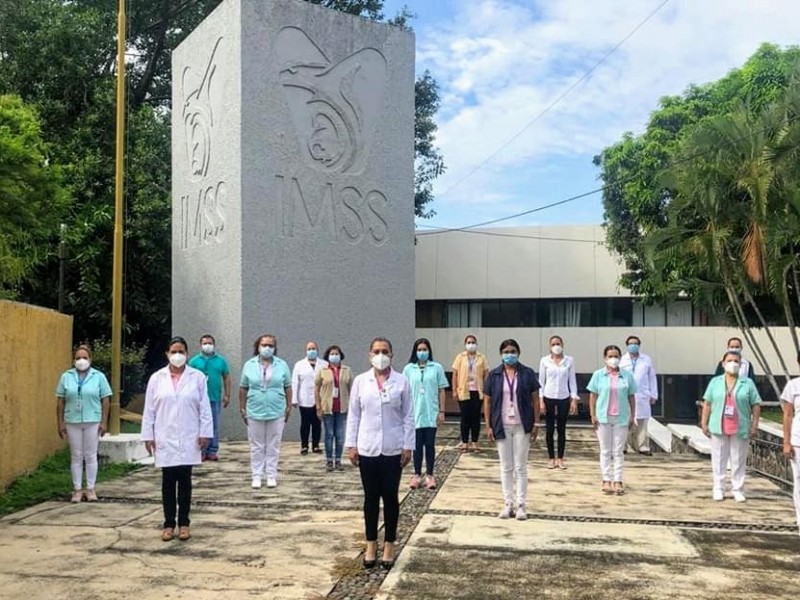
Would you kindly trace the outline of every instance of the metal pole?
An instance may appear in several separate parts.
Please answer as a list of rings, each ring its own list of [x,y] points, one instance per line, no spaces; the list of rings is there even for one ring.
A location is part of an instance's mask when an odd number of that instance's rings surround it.
[[[115,207],[113,261],[111,360],[112,362],[111,375],[112,399],[110,404],[109,433],[117,436],[120,432],[121,353],[122,317],[123,248],[123,224],[124,152],[125,82],[125,63],[126,27],[125,0],[119,0],[118,17],[117,76],[116,141],[115,198]]]
[[[59,275],[58,298],[58,310],[60,313],[64,313],[65,296],[65,281],[66,259],[66,242],[65,238],[66,232],[66,225],[62,223],[60,227],[59,258]]]

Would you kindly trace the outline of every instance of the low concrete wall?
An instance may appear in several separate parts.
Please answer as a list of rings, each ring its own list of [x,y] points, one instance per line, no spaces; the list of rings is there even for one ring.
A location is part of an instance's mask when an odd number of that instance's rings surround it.
[[[0,300],[0,458],[0,490],[15,477],[35,467],[44,458],[65,445],[57,434],[55,388],[61,373],[70,365],[72,340],[72,317],[50,310],[29,305]]]

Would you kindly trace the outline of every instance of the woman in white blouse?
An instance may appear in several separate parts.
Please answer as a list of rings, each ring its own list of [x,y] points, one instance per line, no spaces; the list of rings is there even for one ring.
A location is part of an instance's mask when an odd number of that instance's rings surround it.
[[[577,415],[577,402],[579,398],[577,389],[576,376],[573,358],[563,353],[563,339],[559,336],[555,335],[550,337],[549,342],[550,353],[541,359],[539,371],[539,380],[541,387],[540,413],[546,414],[546,443],[549,459],[548,468],[566,469],[564,459],[566,436],[566,424],[568,415]],[[554,440],[554,431],[558,432],[557,455]]]
[[[174,530],[177,524],[179,531],[179,539],[183,541],[190,539],[189,518],[192,490],[192,466],[201,464],[203,451],[213,437],[213,420],[207,391],[206,376],[201,371],[187,366],[188,346],[184,338],[175,336],[169,343],[166,354],[170,364],[151,375],[146,393],[141,432],[141,437],[149,454],[154,454],[156,467],[162,468],[162,501],[164,516],[162,540],[166,542],[174,539]]]
[[[383,502],[385,542],[381,566],[388,570],[394,563],[394,544],[396,540],[399,515],[399,501],[398,494],[402,469],[409,463],[415,443],[415,420],[410,385],[407,379],[391,368],[392,346],[388,339],[379,337],[371,342],[369,352],[372,369],[357,376],[352,384],[347,422],[346,445],[352,463],[359,467],[365,497],[364,512],[366,535],[366,548],[363,560],[364,568],[373,568],[377,561],[378,518],[381,498]]]

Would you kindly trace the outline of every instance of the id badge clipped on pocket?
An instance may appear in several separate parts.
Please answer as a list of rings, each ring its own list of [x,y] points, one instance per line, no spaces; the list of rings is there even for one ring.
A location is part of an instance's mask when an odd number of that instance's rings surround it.
[[[390,402],[390,398],[389,391],[388,387],[384,387],[384,388],[380,390],[379,395],[380,393],[381,404],[385,404]]]
[[[724,413],[723,413],[725,417],[730,418],[734,417],[735,413],[735,409],[734,405],[726,405],[724,408]]]

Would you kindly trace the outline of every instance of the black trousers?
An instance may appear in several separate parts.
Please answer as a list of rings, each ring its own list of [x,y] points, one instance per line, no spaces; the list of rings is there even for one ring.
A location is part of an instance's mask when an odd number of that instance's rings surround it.
[[[192,465],[187,465],[162,468],[162,501],[164,516],[164,528],[176,528],[176,511],[177,513],[177,526],[190,526],[190,521],[189,517],[192,493]]]
[[[557,457],[560,459],[564,457],[566,437],[566,425],[569,409],[570,398],[560,399],[552,399],[544,397],[546,412],[546,444],[549,458],[552,459],[556,458],[554,443],[554,432],[556,429],[558,434],[557,451]]]
[[[435,453],[435,440],[437,428],[434,427],[416,428],[416,447],[413,458],[415,474],[421,475],[421,470],[424,451],[427,475],[433,475],[434,471]]]
[[[359,467],[364,493],[364,511],[366,542],[378,541],[378,525],[380,509],[380,500],[383,499],[384,523],[384,538],[386,542],[392,543],[396,541],[399,515],[399,500],[398,495],[401,476],[401,455],[382,455],[375,457],[368,457],[360,456],[359,461]]]
[[[481,419],[481,403],[478,391],[470,391],[470,398],[467,400],[459,400],[459,404],[461,420],[461,440],[464,444],[470,441],[470,436],[472,442],[477,442],[479,438]]]
[[[317,415],[316,407],[306,407],[300,406],[301,421],[300,432],[302,448],[308,448],[309,436],[311,432],[312,444],[312,448],[319,448],[321,437],[321,422]]]

